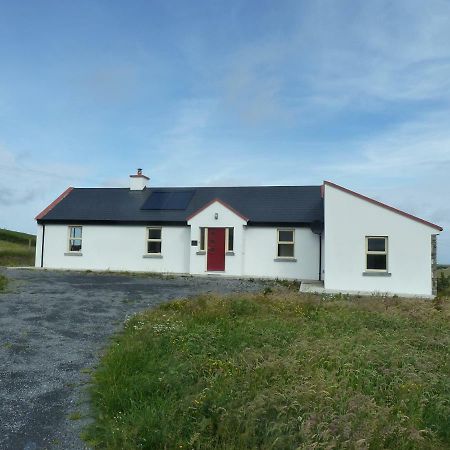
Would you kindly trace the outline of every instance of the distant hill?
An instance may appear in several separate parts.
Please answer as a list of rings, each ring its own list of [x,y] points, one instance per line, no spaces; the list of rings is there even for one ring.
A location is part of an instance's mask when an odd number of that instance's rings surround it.
[[[36,241],[36,236],[31,234],[23,233],[0,228],[0,266],[30,266],[34,265],[34,260]]]
[[[36,235],[29,234],[0,228],[0,240],[24,244],[28,244],[30,240],[35,247],[36,241]]]

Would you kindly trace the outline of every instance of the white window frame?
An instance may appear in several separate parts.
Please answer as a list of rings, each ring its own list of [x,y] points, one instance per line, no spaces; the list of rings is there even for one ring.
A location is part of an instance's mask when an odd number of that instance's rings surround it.
[[[81,252],[83,248],[83,226],[81,225],[69,225],[68,228],[68,238],[67,245],[68,245],[67,249],[68,253],[81,253]],[[80,240],[81,242],[81,246],[80,250],[71,250],[71,241],[75,241],[73,240]],[[75,228],[80,228],[81,230],[81,237],[79,238],[72,238],[71,235],[71,230]]]
[[[232,253],[234,252],[234,246],[235,238],[234,227],[229,227],[225,228],[225,252]],[[229,232],[231,228],[233,231],[233,247],[231,250],[229,247]]]
[[[146,254],[149,255],[161,255],[162,253],[162,227],[154,226],[149,226],[151,227],[146,227],[146,239],[145,243],[146,247]],[[160,252],[149,252],[148,249],[148,243],[151,242],[159,242],[160,244]],[[160,230],[160,239],[157,239],[149,238],[149,230]]]
[[[365,239],[365,268],[366,272],[388,272],[388,236],[376,236],[372,235],[370,236],[366,236]],[[384,269],[370,269],[367,267],[368,259],[368,255],[385,255],[386,257],[386,268]],[[383,251],[369,251],[368,248],[369,239],[384,239],[385,243],[385,250]]]
[[[279,259],[295,259],[295,229],[293,228],[278,228],[277,231],[277,239],[276,254],[276,258]],[[292,245],[293,249],[293,255],[291,256],[280,256],[279,253],[279,244],[283,245],[287,244]],[[292,233],[292,241],[280,241],[280,231],[291,231]]]

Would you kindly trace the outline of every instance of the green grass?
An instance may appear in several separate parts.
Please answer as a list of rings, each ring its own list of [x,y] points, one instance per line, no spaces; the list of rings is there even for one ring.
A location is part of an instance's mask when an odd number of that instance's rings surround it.
[[[104,449],[307,449],[344,448],[437,449],[450,448],[450,311],[448,298],[437,301],[403,300],[395,298],[350,298],[346,296],[320,297],[279,290],[269,294],[222,297],[207,296],[187,301],[175,301],[127,320],[123,332],[114,339],[92,378],[92,400],[94,421],[86,430],[84,437],[91,446]]]
[[[3,229],[0,229],[0,266],[34,266],[36,238],[35,236]]]
[[[69,420],[71,420],[76,421],[81,419],[82,418],[82,414],[78,411],[76,411],[68,415]]]

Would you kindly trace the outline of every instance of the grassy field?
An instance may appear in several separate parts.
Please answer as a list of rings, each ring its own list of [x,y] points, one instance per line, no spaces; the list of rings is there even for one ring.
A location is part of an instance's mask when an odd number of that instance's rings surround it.
[[[329,449],[340,448],[439,449],[450,448],[450,311],[448,299],[425,301],[393,298],[321,297],[277,290],[271,293],[228,297],[205,296],[193,300],[175,301],[127,320],[123,332],[114,339],[93,376],[92,395],[94,421],[83,437],[94,447],[112,449]]]
[[[16,232],[4,229],[0,229],[0,266],[30,266],[34,265],[36,238],[35,236],[24,233]]]

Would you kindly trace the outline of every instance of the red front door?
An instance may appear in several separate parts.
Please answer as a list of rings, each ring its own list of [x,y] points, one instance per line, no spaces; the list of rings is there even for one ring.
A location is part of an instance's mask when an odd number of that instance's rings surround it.
[[[208,228],[208,236],[207,259],[207,271],[225,271],[225,228]]]

